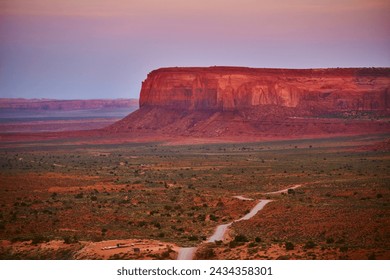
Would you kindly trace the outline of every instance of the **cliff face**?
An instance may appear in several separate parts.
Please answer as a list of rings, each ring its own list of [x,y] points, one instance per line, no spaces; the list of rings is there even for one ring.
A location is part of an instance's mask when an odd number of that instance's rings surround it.
[[[305,70],[275,69],[261,69],[238,67],[219,67],[195,68],[162,68],[151,72],[143,83],[140,96],[140,107],[151,107],[170,108],[193,111],[205,110],[218,111],[231,111],[258,107],[260,105],[276,105],[280,106],[320,112],[330,112],[352,110],[385,110],[390,108],[390,68],[309,69]]]
[[[318,137],[322,136],[381,133],[390,133],[390,68],[322,69],[309,70],[257,69],[238,67],[211,67],[207,68],[163,68],[151,72],[143,83],[140,96],[140,109],[118,122],[107,128],[108,131],[118,133],[131,132],[135,135],[166,135],[170,137],[199,137],[203,138],[226,137],[236,137],[243,140],[253,137],[276,137],[280,138],[301,137]]]

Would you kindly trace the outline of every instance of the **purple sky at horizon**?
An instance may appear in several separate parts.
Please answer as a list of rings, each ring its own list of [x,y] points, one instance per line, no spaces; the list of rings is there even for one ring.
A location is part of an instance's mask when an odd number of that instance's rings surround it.
[[[149,72],[159,67],[220,65],[275,68],[375,67],[390,67],[390,0],[325,0],[321,1],[307,0],[199,0],[195,1],[169,0],[164,1],[152,0],[137,1],[124,0],[0,0],[0,97],[49,98],[67,99],[110,98],[138,98],[141,83]]]

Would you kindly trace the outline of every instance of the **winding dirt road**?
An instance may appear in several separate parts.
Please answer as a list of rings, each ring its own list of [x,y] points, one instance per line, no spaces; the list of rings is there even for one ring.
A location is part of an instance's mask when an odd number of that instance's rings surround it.
[[[255,216],[258,212],[262,210],[268,203],[272,202],[272,200],[266,199],[262,199],[253,207],[249,213],[239,219],[227,224],[222,224],[217,226],[215,231],[213,235],[207,239],[208,243],[214,242],[219,240],[223,240],[225,234],[228,228],[235,222],[244,220],[248,220]],[[180,248],[178,254],[177,260],[192,260],[197,248],[198,247],[188,247],[186,248]],[[267,195],[278,194],[286,192],[290,189],[294,189],[298,188],[302,186],[301,184],[297,184],[291,187],[277,191],[272,192],[262,193]],[[242,200],[253,200],[253,199],[238,195],[233,197]]]

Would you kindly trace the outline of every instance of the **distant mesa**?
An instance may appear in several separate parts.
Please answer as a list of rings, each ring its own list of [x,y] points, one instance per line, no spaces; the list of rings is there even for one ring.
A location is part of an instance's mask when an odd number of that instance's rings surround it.
[[[0,109],[5,110],[18,110],[41,111],[62,111],[84,110],[97,109],[120,108],[131,108],[138,107],[138,99],[99,99],[77,100],[68,100],[46,99],[35,99],[13,98],[0,98]]]
[[[119,120],[128,114],[138,109],[138,99],[110,99],[74,100],[40,99],[6,98],[0,98],[0,135],[0,140],[6,133],[9,137],[11,134],[30,133],[36,133],[63,132],[62,136],[58,135],[58,137],[68,137],[69,131],[91,131],[103,128]],[[23,139],[26,137],[15,136],[15,139]]]

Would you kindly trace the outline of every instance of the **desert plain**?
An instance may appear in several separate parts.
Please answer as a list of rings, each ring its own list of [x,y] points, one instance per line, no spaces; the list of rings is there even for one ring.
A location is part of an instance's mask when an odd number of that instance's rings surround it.
[[[266,92],[265,88],[281,89],[267,80],[251,81],[239,90],[235,85],[240,77],[237,73],[223,82],[228,83],[222,95],[209,89],[211,82],[199,74],[193,80],[191,71],[184,76],[157,77],[155,81],[173,81],[175,90],[166,90],[173,96],[189,96],[200,90],[204,84],[208,94],[217,96],[215,103],[203,99],[194,103],[179,98],[172,104],[163,103],[164,94],[157,98],[158,90],[149,88],[150,77],[142,90],[151,96],[141,94],[140,109],[119,122],[106,120],[88,131],[89,119],[78,120],[80,131],[2,131],[0,138],[0,259],[177,259],[184,248],[194,248],[189,258],[198,259],[390,259],[390,136],[388,112],[388,90],[382,95],[376,89],[374,100],[368,101],[367,94],[360,106],[372,106],[376,108],[348,108],[347,91],[338,93],[331,81],[338,79],[332,76],[317,97],[324,100],[326,108],[315,116],[309,107],[316,103],[308,91],[300,95],[298,85],[290,85],[290,103],[283,103],[288,89]],[[357,96],[375,83],[389,87],[387,69],[375,79],[363,73],[356,87],[364,84],[365,89],[347,88]],[[250,87],[263,90],[256,100],[265,104],[246,104],[254,98],[245,97],[244,108],[237,107],[239,93],[250,91]],[[219,225],[230,224],[218,240],[209,241]],[[263,208],[248,219],[243,219],[260,201],[267,201]],[[207,105],[221,107],[204,112],[195,108]],[[332,104],[343,106],[331,114],[326,112]],[[175,85],[179,78],[183,80],[181,89]],[[295,75],[283,79],[291,84]],[[374,103],[384,97],[385,103]],[[185,87],[188,82],[193,91]]]

